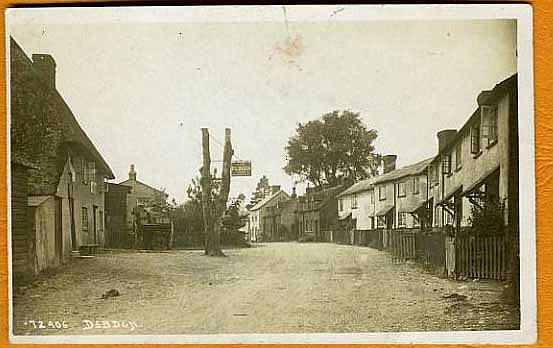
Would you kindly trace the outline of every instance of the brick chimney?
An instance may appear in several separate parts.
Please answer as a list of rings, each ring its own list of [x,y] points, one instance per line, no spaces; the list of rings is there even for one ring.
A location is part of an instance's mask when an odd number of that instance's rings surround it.
[[[382,160],[383,174],[385,174],[392,171],[396,169],[396,167],[397,155],[384,155],[383,157],[382,155]]]
[[[48,85],[54,89],[56,85],[55,83],[56,77],[56,65],[55,61],[51,55],[47,54],[33,54],[32,56],[33,66],[35,70],[39,73],[42,80]]]
[[[483,91],[479,94],[477,98],[477,102],[479,106],[486,105],[488,105],[490,99],[493,94],[493,92],[488,90],[487,91]]]
[[[129,175],[129,179],[132,180],[136,181],[137,173],[136,173],[134,164],[131,164],[130,167]]]
[[[297,196],[296,189],[295,185],[292,189],[291,199],[292,198],[296,198]]]
[[[438,139],[439,151],[440,152],[454,139],[457,133],[458,132],[454,129],[448,129],[440,131],[437,134]]]

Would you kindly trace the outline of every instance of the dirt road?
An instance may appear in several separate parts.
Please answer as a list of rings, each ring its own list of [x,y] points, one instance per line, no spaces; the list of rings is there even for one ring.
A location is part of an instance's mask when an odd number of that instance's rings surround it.
[[[36,282],[35,286],[18,292],[14,299],[14,316],[15,334],[22,335],[170,334],[237,333],[293,333],[511,329],[517,327],[517,311],[500,301],[501,283],[487,281],[450,281],[425,273],[416,264],[394,263],[388,253],[364,247],[309,243],[270,243],[247,249],[226,250],[227,258],[204,257],[201,251],[174,251],[163,253],[118,252],[102,254],[92,259],[76,259],[59,272]],[[117,289],[121,296],[102,299],[102,294],[111,289]],[[57,322],[68,328],[56,328]],[[36,324],[41,320],[44,328]]]

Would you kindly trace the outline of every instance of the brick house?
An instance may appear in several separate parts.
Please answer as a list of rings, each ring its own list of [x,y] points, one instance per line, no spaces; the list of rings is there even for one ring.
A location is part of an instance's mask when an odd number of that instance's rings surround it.
[[[264,212],[263,217],[263,221],[264,229],[266,232],[264,241],[288,241],[297,240],[298,236],[298,216],[299,200],[294,193],[290,199],[279,201],[274,205],[268,206]]]
[[[10,37],[10,61],[11,153],[23,157],[36,166],[28,169],[27,186],[29,212],[28,227],[30,231],[29,241],[31,250],[29,262],[30,268],[35,274],[46,268],[55,267],[64,263],[71,252],[86,244],[95,244],[102,246],[104,242],[104,184],[107,179],[114,179],[114,174],[92,142],[79,125],[74,114],[56,89],[55,82],[55,73],[56,65],[52,56],[44,54],[33,54],[31,60],[16,42]],[[18,186],[14,185],[12,188],[17,195]]]
[[[338,204],[337,195],[346,188],[342,185],[331,187],[319,187],[307,188],[305,196],[301,197],[298,211],[299,217],[299,238],[309,238],[318,241],[325,241],[329,242],[334,239],[333,234],[338,222]]]

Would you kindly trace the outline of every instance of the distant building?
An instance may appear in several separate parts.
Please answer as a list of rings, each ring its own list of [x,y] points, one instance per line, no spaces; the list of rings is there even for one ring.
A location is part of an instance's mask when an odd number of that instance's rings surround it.
[[[265,233],[264,236],[264,241],[290,241],[297,240],[298,236],[298,221],[299,199],[296,197],[292,197],[286,200],[279,201],[274,205],[267,207],[262,218]]]
[[[132,189],[127,196],[127,226],[130,231],[134,231],[134,214],[139,210],[144,212],[144,208],[155,203],[162,203],[166,202],[168,195],[163,191],[152,187],[142,182],[137,180],[137,173],[133,164],[130,164],[129,178],[118,185],[128,186]],[[167,223],[167,217],[162,216],[153,212],[148,212],[148,214],[150,221],[144,221],[142,222],[157,223]]]
[[[27,238],[26,242],[29,253],[28,267],[34,275],[44,269],[57,266],[64,263],[72,251],[78,251],[81,246],[92,244],[102,247],[104,243],[104,192],[106,180],[115,178],[113,173],[90,139],[80,127],[74,114],[56,89],[55,80],[56,64],[52,56],[45,54],[33,54],[31,59],[27,56],[13,38],[10,38],[10,54],[11,82],[10,86],[11,130],[11,146],[12,162],[17,161],[16,157],[23,158],[33,165],[27,169],[27,189],[29,212],[27,223],[29,234],[25,237],[19,232],[12,234],[12,238]],[[14,182],[12,193],[21,198],[23,186]],[[14,166],[15,181],[20,171]],[[16,217],[21,221],[22,216],[18,213]],[[17,241],[16,246],[24,245]]]
[[[249,219],[248,226],[249,230],[248,233],[252,242],[259,242],[271,239],[276,232],[275,230],[276,226],[273,219],[271,217],[275,214],[271,211],[271,207],[275,206],[280,202],[288,200],[290,197],[286,192],[280,189],[280,186],[272,186],[272,194],[265,197],[265,198],[249,209]]]
[[[344,185],[332,187],[319,187],[307,188],[305,196],[300,197],[298,213],[299,225],[299,238],[310,238],[319,241],[333,241],[333,235],[338,223],[338,204],[337,195],[345,189]]]

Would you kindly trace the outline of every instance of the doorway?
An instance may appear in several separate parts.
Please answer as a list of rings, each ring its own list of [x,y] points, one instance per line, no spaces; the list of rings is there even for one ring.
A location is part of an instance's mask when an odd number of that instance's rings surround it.
[[[98,244],[97,229],[97,218],[98,206],[94,205],[93,206],[93,230],[94,244]]]
[[[63,261],[63,249],[62,226],[62,199],[59,197],[55,197],[55,251],[57,260],[60,265]]]

